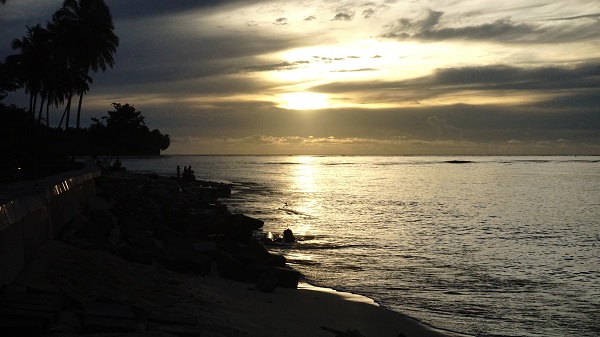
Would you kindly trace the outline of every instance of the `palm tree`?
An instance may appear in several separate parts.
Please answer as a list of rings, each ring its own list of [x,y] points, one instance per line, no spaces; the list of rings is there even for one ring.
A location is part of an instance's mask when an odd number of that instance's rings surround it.
[[[82,78],[89,79],[89,71],[105,70],[115,64],[113,56],[119,43],[119,39],[114,33],[114,27],[109,7],[101,0],[65,0],[62,8],[55,13],[56,21],[62,25],[61,29],[65,34],[66,41],[65,45],[70,67],[75,71],[79,71]],[[89,87],[85,85],[79,85],[76,92],[80,95],[77,116],[77,130],[80,126],[81,107],[83,96]]]
[[[27,34],[23,38],[13,40],[11,48],[20,50],[20,54],[12,55],[7,58],[7,62],[9,62],[17,67],[22,81],[21,85],[25,87],[25,90],[30,96],[29,112],[33,121],[37,100],[38,94],[42,94],[44,80],[50,63],[49,46],[49,32],[38,24],[32,28],[27,27]]]
[[[56,75],[50,79],[54,91],[52,93],[53,104],[58,107],[61,104],[67,103],[58,126],[60,128],[66,115],[66,123],[65,128],[69,127],[71,101],[74,93],[89,89],[88,83],[91,83],[91,78],[82,75],[80,70],[73,68],[71,59],[69,54],[73,48],[70,40],[72,33],[68,30],[75,28],[60,18],[58,12],[52,16],[52,20],[47,25],[48,30],[52,33],[53,58],[56,65]]]

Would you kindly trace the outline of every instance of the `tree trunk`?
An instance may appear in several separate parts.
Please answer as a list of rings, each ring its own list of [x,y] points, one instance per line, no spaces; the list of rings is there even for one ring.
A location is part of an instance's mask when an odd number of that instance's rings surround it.
[[[72,94],[69,94],[69,97],[66,110],[66,117],[65,126],[65,130],[69,128],[70,112],[71,103],[72,99]]]
[[[78,107],[77,115],[76,128],[78,131],[80,128],[80,123],[81,109],[84,92],[82,91],[80,94],[79,102]]]
[[[41,124],[41,121],[43,109],[45,100],[43,96],[41,98],[41,102],[38,114],[37,124]]]
[[[49,112],[50,100],[48,100],[46,104],[46,117],[47,125],[49,128]]]
[[[70,109],[71,101],[71,95],[70,93],[68,101],[60,121],[58,127],[59,128],[61,127],[64,119]],[[65,127],[65,131],[68,126],[67,124]]]
[[[36,93],[33,97],[33,105],[30,112],[31,114],[30,116],[32,124],[34,121],[35,123],[35,110],[37,106],[37,95]]]
[[[33,93],[30,94],[29,105],[29,112],[32,116],[34,112],[33,103],[34,97]]]

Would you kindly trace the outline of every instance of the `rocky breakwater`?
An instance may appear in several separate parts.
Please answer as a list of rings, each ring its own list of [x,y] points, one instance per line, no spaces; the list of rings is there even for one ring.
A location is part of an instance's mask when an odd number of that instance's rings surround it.
[[[239,297],[239,288],[223,278],[248,283],[242,291],[270,296],[277,287],[296,288],[301,274],[287,267],[285,257],[271,253],[253,238],[253,231],[262,228],[263,222],[245,215],[231,213],[220,200],[229,196],[232,190],[227,185],[203,181],[169,178],[151,174],[137,174],[114,170],[95,178],[96,195],[75,219],[66,224],[56,240],[46,241],[13,284],[0,287],[0,336],[75,336],[93,334],[100,336],[201,336],[251,336],[232,324],[244,324],[229,318],[243,303],[226,299]]]
[[[253,237],[253,231],[263,227],[263,221],[241,214],[232,214],[220,199],[228,197],[231,192],[229,185],[197,180],[189,181],[150,174],[122,173],[104,174],[96,180],[97,198],[107,203],[107,207],[96,207],[88,212],[88,220],[77,223],[63,233],[62,240],[81,248],[103,249],[131,262],[146,264],[159,263],[175,272],[207,275],[214,267],[222,278],[255,284],[256,289],[265,292],[273,292],[277,287],[296,288],[301,274],[287,267],[285,257],[271,253]]]

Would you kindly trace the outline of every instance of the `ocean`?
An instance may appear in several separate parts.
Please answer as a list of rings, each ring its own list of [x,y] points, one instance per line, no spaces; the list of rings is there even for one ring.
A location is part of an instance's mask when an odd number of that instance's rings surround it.
[[[232,212],[243,213],[265,221],[263,231],[280,234],[289,227],[300,240],[296,245],[269,248],[287,257],[290,266],[302,272],[310,283],[368,296],[383,306],[438,328],[480,336],[600,336],[600,157],[388,156],[165,156],[157,158],[129,158],[121,160],[127,170],[175,176],[177,165],[192,167],[198,179],[232,183],[233,195],[224,201]]]

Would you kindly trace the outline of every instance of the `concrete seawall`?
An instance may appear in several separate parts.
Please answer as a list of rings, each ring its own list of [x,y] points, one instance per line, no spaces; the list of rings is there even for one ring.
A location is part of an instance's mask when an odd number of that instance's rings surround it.
[[[64,225],[80,214],[82,208],[95,194],[95,186],[94,179],[102,174],[100,169],[94,165],[87,165],[84,169],[68,172],[34,181],[22,182],[5,186],[0,189],[0,285],[12,283],[32,257],[36,251],[45,241],[54,239],[61,231]]]

